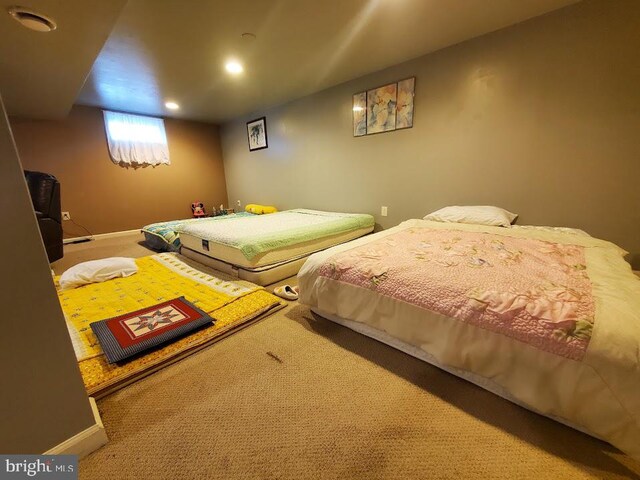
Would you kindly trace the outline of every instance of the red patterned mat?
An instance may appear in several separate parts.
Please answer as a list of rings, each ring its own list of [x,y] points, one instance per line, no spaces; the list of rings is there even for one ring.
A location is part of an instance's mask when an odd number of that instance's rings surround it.
[[[182,297],[180,297],[144,309],[102,321],[91,323],[91,327],[99,341],[109,363],[115,363],[181,336],[193,330],[213,322],[212,318]]]

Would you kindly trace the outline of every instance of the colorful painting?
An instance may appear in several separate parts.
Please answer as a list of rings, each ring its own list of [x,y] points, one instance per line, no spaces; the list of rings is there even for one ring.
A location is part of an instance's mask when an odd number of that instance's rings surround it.
[[[396,128],[397,83],[393,83],[378,88],[367,91],[367,134],[378,133],[393,130]]]
[[[366,92],[362,92],[353,95],[353,135],[357,137],[357,136],[361,136],[366,135],[367,131],[366,130],[366,100],[367,96]]]
[[[396,118],[396,129],[412,128],[413,124],[414,102],[415,80],[415,76],[398,82],[397,95]]]
[[[411,128],[413,124],[414,111],[415,77],[411,77],[400,81],[353,95],[352,103],[353,115],[353,135],[356,137],[396,130]]]
[[[249,122],[247,122],[247,129],[249,148],[250,151],[264,149],[268,147],[267,138],[266,124],[266,120],[265,116],[260,118]]]

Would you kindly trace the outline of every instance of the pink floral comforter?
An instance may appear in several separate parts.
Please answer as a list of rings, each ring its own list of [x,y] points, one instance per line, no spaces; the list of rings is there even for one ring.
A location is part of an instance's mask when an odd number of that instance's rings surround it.
[[[414,227],[333,256],[319,270],[320,275],[375,291],[379,293],[513,338],[543,350],[575,360],[582,360],[589,342],[594,322],[594,303],[590,281],[586,272],[584,247],[525,238],[515,238],[488,233],[442,230]]]

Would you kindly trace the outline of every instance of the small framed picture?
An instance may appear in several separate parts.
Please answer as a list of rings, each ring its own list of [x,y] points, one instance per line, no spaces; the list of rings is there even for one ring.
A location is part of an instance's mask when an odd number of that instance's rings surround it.
[[[266,117],[263,117],[247,122],[247,131],[249,147],[249,151],[253,151],[268,148],[267,132],[266,127]]]

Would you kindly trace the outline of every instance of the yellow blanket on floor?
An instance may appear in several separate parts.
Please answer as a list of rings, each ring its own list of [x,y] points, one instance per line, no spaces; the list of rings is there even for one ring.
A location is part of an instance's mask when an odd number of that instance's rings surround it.
[[[78,361],[103,354],[100,346],[90,327],[91,323],[121,315],[148,307],[182,296],[209,315],[230,302],[261,288],[250,283],[225,281],[196,269],[177,258],[176,254],[167,253],[135,259],[139,272],[129,277],[113,279],[106,282],[86,285],[78,288],[59,291],[59,299],[69,325]]]
[[[113,279],[68,290],[59,290],[58,294],[85,384],[90,394],[118,381],[157,365],[177,354],[203,344],[243,323],[252,319],[280,304],[279,299],[258,286],[248,282],[222,279],[204,272],[181,260],[179,255],[172,253],[165,253],[136,259],[138,272],[130,277]],[[122,364],[108,364],[100,346],[90,327],[91,323],[145,308],[182,296],[212,317],[216,321],[213,325],[197,331],[160,348]]]

